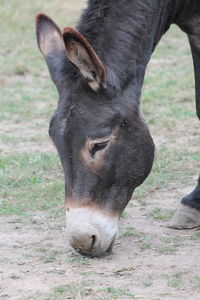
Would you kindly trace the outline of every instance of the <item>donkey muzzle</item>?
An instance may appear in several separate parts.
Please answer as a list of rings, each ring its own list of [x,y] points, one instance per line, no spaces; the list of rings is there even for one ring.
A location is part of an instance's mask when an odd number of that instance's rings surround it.
[[[114,216],[107,214],[103,211],[87,207],[77,208],[67,208],[66,213],[66,226],[67,230],[68,240],[71,246],[79,253],[83,255],[95,257],[105,255],[111,251],[117,234],[118,228],[118,216]]]

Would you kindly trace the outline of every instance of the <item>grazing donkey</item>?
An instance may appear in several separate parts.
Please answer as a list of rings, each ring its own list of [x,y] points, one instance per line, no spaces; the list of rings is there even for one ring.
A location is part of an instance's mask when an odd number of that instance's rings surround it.
[[[68,27],[62,32],[50,18],[42,14],[37,15],[36,28],[38,45],[47,63],[51,77],[58,90],[59,97],[58,106],[50,122],[49,133],[58,151],[64,171],[66,190],[66,198],[65,202],[68,237],[70,244],[82,255],[99,256],[111,250],[114,243],[117,231],[119,217],[126,206],[135,188],[143,182],[150,172],[154,157],[154,144],[146,124],[140,111],[140,103],[141,91],[146,67],[153,51],[161,37],[169,28],[172,23],[176,24],[187,33],[191,47],[194,63],[196,87],[196,102],[197,114],[200,119],[200,0],[89,0],[88,7],[84,12],[76,29]],[[200,177],[197,187],[191,194],[183,198],[181,207],[172,220],[170,226],[174,228],[192,228],[200,225]]]

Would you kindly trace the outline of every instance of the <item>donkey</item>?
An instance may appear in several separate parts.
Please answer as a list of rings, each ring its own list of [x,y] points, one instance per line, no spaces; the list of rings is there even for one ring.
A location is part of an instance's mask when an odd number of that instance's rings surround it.
[[[47,15],[39,14],[36,18],[36,31],[38,46],[46,61],[52,80],[57,88],[59,96],[58,106],[50,121],[49,134],[58,151],[64,172],[66,189],[65,194],[65,202],[68,238],[69,242],[74,249],[82,255],[97,256],[104,255],[112,249],[118,229],[118,219],[129,201],[135,188],[144,182],[151,170],[154,157],[154,144],[146,123],[140,111],[140,100],[145,71],[151,55],[163,34],[167,31],[172,23],[177,24],[188,36],[193,57],[196,86],[196,105],[198,118],[200,118],[200,0],[88,0],[88,7],[84,10],[76,29],[67,26],[62,33],[59,28]],[[173,218],[169,226],[173,228],[192,228],[200,226],[200,176],[195,191],[183,198],[179,209]]]

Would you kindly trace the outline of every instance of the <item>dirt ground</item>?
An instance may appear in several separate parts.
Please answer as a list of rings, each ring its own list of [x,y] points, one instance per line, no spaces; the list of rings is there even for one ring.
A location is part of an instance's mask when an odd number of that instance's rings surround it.
[[[1,282],[0,289],[3,299],[19,300],[32,299],[42,300],[53,299],[148,299],[182,299],[199,300],[200,282],[200,271],[199,248],[200,235],[198,231],[175,231],[167,228],[167,221],[172,214],[182,196],[189,192],[194,187],[172,186],[170,188],[154,191],[142,200],[131,201],[120,221],[119,235],[112,254],[105,258],[95,259],[83,258],[75,253],[68,245],[65,230],[65,222],[64,209],[62,215],[52,216],[48,212],[31,214],[27,217],[0,217],[0,224],[0,260],[1,264],[0,271]],[[158,135],[155,139],[159,148],[166,140]]]
[[[126,210],[128,217],[120,221],[120,234],[128,227],[134,228],[134,232],[128,236],[119,236],[111,257],[87,260],[82,259],[71,250],[67,244],[65,232],[65,221],[64,216],[50,221],[47,215],[41,214],[35,215],[30,218],[23,220],[1,218],[1,233],[0,237],[1,257],[1,288],[5,295],[4,299],[51,299],[47,296],[51,291],[52,287],[63,285],[80,286],[77,294],[70,293],[70,297],[58,298],[56,299],[99,299],[95,297],[102,294],[101,289],[111,286],[116,289],[122,289],[133,293],[132,299],[199,299],[199,272],[200,268],[199,253],[199,240],[193,239],[195,233],[186,231],[177,232],[167,229],[164,223],[153,220],[148,216],[153,208],[161,202],[168,203],[171,198],[171,208],[174,208],[173,200],[182,196],[185,191],[181,189],[155,193],[145,200],[149,204],[144,208],[135,202]],[[122,294],[118,299],[127,299],[130,297]]]

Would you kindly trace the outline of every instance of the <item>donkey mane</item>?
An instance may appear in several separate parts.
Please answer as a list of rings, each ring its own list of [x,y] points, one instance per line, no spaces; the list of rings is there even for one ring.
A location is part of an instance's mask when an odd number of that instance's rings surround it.
[[[153,9],[149,0],[149,5],[144,5],[141,0],[139,5],[132,2],[133,7],[130,10],[130,1],[126,0],[117,2],[112,0],[108,1],[102,1],[97,0],[93,1],[89,1],[89,6],[83,13],[77,28],[80,33],[86,38],[93,47],[98,55],[111,71],[112,70],[119,81],[120,88],[124,88],[128,84],[134,72],[138,49],[144,40],[150,33],[153,25],[147,23],[150,23],[152,18]],[[143,10],[145,13],[141,14]]]

